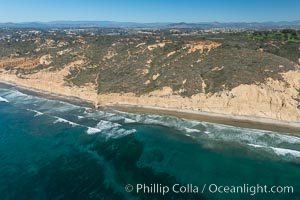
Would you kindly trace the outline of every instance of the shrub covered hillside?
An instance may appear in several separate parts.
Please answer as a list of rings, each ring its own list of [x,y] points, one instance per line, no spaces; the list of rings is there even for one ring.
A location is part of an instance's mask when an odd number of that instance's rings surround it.
[[[284,81],[280,74],[297,68],[300,61],[300,31],[288,30],[261,31],[204,33],[193,29],[189,30],[144,30],[110,29],[54,30],[8,29],[0,29],[0,67],[8,73],[15,73],[21,78],[26,78],[26,74],[33,74],[43,70],[57,71],[79,60],[83,61],[71,66],[69,73],[65,78],[65,84],[80,86],[88,84],[95,85],[99,94],[104,93],[124,93],[129,92],[141,95],[167,86],[172,88],[175,93],[185,97],[200,93],[214,93],[225,90],[229,90],[242,84],[261,84],[268,78]]]

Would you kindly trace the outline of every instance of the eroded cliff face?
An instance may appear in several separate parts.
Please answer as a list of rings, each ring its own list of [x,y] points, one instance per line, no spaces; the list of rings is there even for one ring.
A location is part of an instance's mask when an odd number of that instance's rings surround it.
[[[20,57],[22,58],[16,58],[4,59],[0,60],[0,67],[13,66],[19,67],[22,68],[29,68],[34,67],[40,63],[40,61],[39,59],[24,57]]]
[[[80,59],[69,63],[65,65],[63,69],[56,71],[52,71],[47,69],[41,70],[37,73],[32,74],[24,75],[20,77],[13,73],[9,72],[5,72],[1,71],[0,76],[0,80],[4,81],[8,81],[16,84],[22,86],[35,89],[42,90],[49,92],[70,96],[80,97],[80,98],[95,102],[97,99],[97,92],[94,86],[90,85],[86,85],[82,87],[68,86],[65,81],[65,77],[69,74],[69,70],[77,66],[82,65],[85,61],[82,59]]]
[[[126,104],[135,105],[157,106],[161,107],[190,110],[211,112],[234,115],[240,115],[247,116],[268,118],[287,121],[300,122],[299,99],[299,93],[300,71],[290,71],[282,75],[288,82],[290,84],[269,78],[267,82],[259,85],[241,85],[229,91],[225,90],[221,92],[213,94],[207,94],[201,93],[194,95],[191,97],[183,97],[179,95],[175,95],[170,87],[165,87],[161,90],[154,91],[146,95],[143,95],[139,97],[131,93],[123,94],[110,94],[98,96],[98,102],[105,104],[109,103],[113,104],[117,102]]]
[[[153,91],[143,95],[137,95],[133,93],[115,93],[97,94],[96,86],[92,84],[87,84],[81,87],[66,84],[65,79],[71,69],[84,63],[84,60],[79,60],[66,64],[62,70],[56,71],[42,70],[38,73],[26,75],[26,78],[20,78],[13,74],[2,72],[0,75],[0,80],[10,81],[20,85],[70,96],[76,96],[93,102],[97,105],[123,104],[145,106],[152,106],[185,110],[202,111],[234,115],[238,115],[267,118],[295,122],[300,122],[300,112],[298,108],[300,99],[299,93],[300,87],[300,70],[292,70],[281,74],[284,81],[275,80],[268,78],[265,83],[248,85],[243,84],[230,90],[226,90],[216,93],[199,93],[188,97],[184,97],[173,91],[171,87],[164,87],[161,89]]]

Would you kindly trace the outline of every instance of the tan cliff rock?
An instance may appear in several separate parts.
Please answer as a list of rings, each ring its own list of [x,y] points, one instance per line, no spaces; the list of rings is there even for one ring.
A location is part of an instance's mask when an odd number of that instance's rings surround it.
[[[181,96],[175,93],[171,88],[166,86],[159,90],[156,90],[142,96],[138,96],[133,93],[118,93],[98,94],[95,85],[89,84],[81,87],[66,85],[64,78],[68,75],[70,70],[74,67],[80,67],[85,61],[80,59],[67,64],[64,69],[57,71],[42,70],[34,74],[24,75],[26,79],[22,78],[18,78],[15,74],[11,74],[0,68],[0,80],[13,82],[19,85],[70,96],[76,96],[93,102],[96,104],[122,104],[146,106],[153,106],[177,109],[186,109],[196,111],[202,111],[226,114],[268,118],[294,122],[300,122],[300,110],[298,109],[299,103],[296,99],[299,99],[300,79],[300,74],[299,69],[280,74],[285,81],[274,80],[269,77],[264,83],[247,85],[242,84],[229,91],[225,90],[214,94],[210,94],[201,93],[188,97]]]
[[[29,68],[34,67],[41,62],[39,58],[32,58],[22,57],[20,58],[16,58],[4,59],[0,60],[0,68],[7,66],[15,66],[21,68]]]
[[[219,47],[220,45],[221,47],[221,43],[219,43],[207,40],[208,41],[193,41],[186,45],[186,46],[189,50],[189,53],[192,53],[198,50],[202,53],[205,51],[203,50],[207,50],[208,52],[215,48]]]
[[[191,98],[183,97],[176,95],[170,93],[170,88],[165,88],[159,91],[152,92],[148,95],[144,95],[140,97],[133,95],[126,96],[118,94],[114,94],[98,95],[98,101],[104,104],[117,102],[126,104],[135,105],[156,106],[168,108],[185,109],[218,113],[224,114],[239,115],[247,116],[268,118],[287,121],[300,122],[300,112],[298,108],[298,102],[292,97],[298,95],[297,89],[293,87],[287,88],[282,82],[270,80],[267,83],[260,86],[256,85],[241,85],[230,91],[224,91],[218,94],[208,95],[201,93],[202,94],[193,95]],[[294,73],[299,77],[300,72],[289,72]]]

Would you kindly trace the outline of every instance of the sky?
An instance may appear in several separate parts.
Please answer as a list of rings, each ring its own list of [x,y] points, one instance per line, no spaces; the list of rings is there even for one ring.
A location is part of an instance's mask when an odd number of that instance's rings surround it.
[[[60,20],[71,20],[75,21],[82,20],[110,21],[127,22],[212,22],[216,21],[221,22],[254,22],[277,21],[289,21],[300,20],[300,0],[0,0],[0,22],[26,22],[39,21],[44,22]]]

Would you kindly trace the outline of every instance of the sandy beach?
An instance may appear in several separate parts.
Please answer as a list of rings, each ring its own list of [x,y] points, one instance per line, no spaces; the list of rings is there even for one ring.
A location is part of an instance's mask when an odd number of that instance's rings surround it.
[[[146,113],[164,115],[168,115],[188,119],[208,122],[240,127],[247,128],[267,130],[278,132],[290,133],[290,134],[299,136],[300,132],[300,123],[285,121],[278,120],[265,118],[247,116],[235,115],[231,115],[209,112],[197,111],[181,109],[176,109],[163,107],[153,106],[133,105],[117,103],[111,103],[107,104],[99,105],[98,109],[104,110],[107,109],[112,109],[126,112],[137,113]],[[50,99],[54,99],[67,102],[78,105],[89,107],[92,109],[95,109],[94,102],[90,100],[75,96],[70,96],[53,92],[51,92],[35,88],[19,85],[9,81],[0,81],[1,84],[15,87],[19,90],[26,93],[31,94],[45,98]]]

